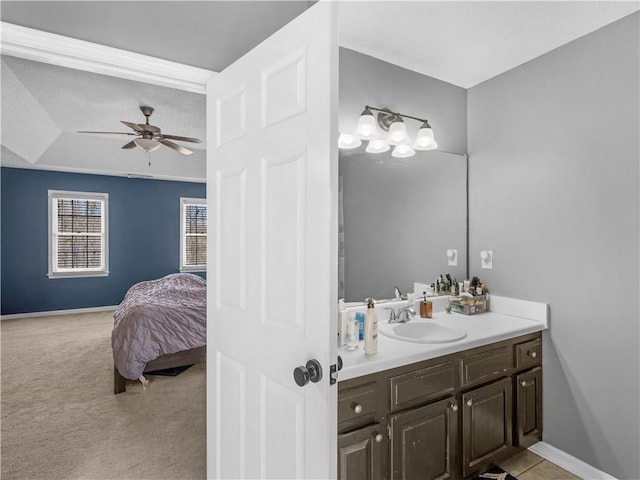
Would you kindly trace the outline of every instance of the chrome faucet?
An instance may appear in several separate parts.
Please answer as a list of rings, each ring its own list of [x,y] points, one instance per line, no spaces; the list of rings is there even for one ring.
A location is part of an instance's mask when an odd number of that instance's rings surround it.
[[[388,323],[403,323],[409,321],[415,317],[416,311],[412,308],[407,306],[400,309],[397,313],[394,309],[390,307],[386,307],[385,310],[389,310],[389,314]]]
[[[390,307],[385,307],[385,310],[389,310],[388,324],[389,323],[395,323],[397,320],[395,309]]]
[[[394,290],[395,298],[398,300],[407,300],[407,296],[402,294],[401,290],[396,286],[394,286]]]
[[[396,320],[399,322],[406,322],[414,318],[416,314],[416,311],[412,308],[408,306],[400,309],[397,314]]]

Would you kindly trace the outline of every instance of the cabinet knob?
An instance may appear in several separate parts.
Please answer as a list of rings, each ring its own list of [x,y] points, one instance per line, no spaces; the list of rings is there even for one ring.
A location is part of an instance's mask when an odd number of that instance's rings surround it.
[[[466,405],[470,407],[470,405],[471,407],[473,403],[472,399],[468,399],[470,400],[467,400]]]
[[[524,380],[522,380],[520,384],[521,384],[522,387],[526,387],[527,386],[527,382]]]
[[[363,408],[360,404],[355,404],[353,407],[354,412],[357,414],[363,413],[362,412]]]
[[[533,351],[534,352],[528,351],[527,350],[527,355],[531,356],[532,358],[536,358],[537,356],[537,352]]]
[[[381,433],[378,433],[375,437],[375,441],[376,443],[380,443],[382,442],[384,437],[383,436]]]
[[[451,410],[455,412],[456,411],[458,411],[458,405],[456,404],[451,404]]]

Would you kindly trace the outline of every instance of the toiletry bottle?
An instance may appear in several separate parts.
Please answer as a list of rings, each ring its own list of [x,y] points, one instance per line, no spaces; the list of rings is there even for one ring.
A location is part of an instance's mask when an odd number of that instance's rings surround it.
[[[369,298],[367,300],[368,304],[365,319],[365,355],[373,355],[377,353],[377,337],[378,335],[377,316],[375,311],[373,299]]]
[[[346,350],[355,350],[359,348],[359,323],[356,319],[354,313],[349,313],[347,321],[346,340]]]
[[[432,318],[432,302],[426,300],[426,292],[423,292],[423,300],[420,304],[420,317],[423,318]]]
[[[359,326],[359,340],[364,340],[365,328],[365,314],[361,312],[357,312],[355,316]]]

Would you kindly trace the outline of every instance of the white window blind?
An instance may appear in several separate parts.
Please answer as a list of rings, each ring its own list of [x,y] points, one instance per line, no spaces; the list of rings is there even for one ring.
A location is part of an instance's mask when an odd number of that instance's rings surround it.
[[[108,194],[100,193],[72,192],[64,191],[49,191],[49,278],[63,277],[96,276],[108,275],[107,228]]]
[[[207,255],[207,212],[206,199],[181,198],[181,260],[180,271],[206,271]]]

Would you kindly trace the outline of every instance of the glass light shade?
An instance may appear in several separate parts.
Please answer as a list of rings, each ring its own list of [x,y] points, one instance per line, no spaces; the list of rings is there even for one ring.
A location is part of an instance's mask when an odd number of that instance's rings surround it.
[[[437,148],[437,144],[434,138],[433,130],[427,125],[429,124],[424,124],[419,130],[413,148],[416,150],[432,150]]]
[[[161,144],[157,141],[152,139],[142,138],[134,139],[134,143],[141,148],[147,152],[151,152],[160,148]]]
[[[396,145],[404,143],[409,143],[410,139],[407,133],[406,127],[403,120],[398,116],[390,125],[388,134],[386,140],[390,145]]]
[[[360,138],[370,140],[379,138],[380,134],[376,125],[376,121],[374,115],[369,109],[365,109],[362,113],[358,121],[357,127],[355,131],[355,135]]]
[[[392,156],[398,158],[406,158],[415,155],[415,151],[410,145],[406,144],[400,144],[396,145],[392,153]]]
[[[338,145],[340,149],[351,149],[359,147],[363,143],[360,139],[353,135],[352,134],[340,133]]]
[[[366,149],[366,152],[371,153],[381,153],[386,152],[390,150],[390,146],[385,140],[381,139],[374,139],[370,140]]]

